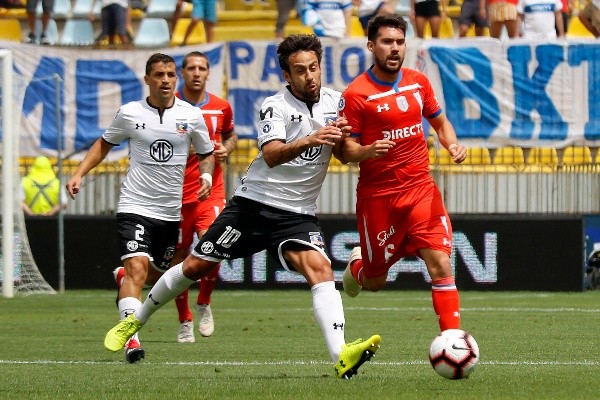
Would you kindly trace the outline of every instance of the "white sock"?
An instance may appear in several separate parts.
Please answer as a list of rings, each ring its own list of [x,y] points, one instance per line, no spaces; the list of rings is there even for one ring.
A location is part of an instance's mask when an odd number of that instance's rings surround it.
[[[137,318],[137,311],[141,308],[142,304],[140,300],[136,298],[132,297],[126,297],[118,301],[118,306],[120,317],[120,319],[123,319],[130,315],[130,314],[135,313]],[[138,335],[137,331],[132,337],[139,341]]]
[[[153,313],[171,300],[178,296],[181,292],[189,287],[192,283],[197,282],[184,276],[182,270],[182,263],[179,263],[166,271],[156,283],[148,294],[148,298],[144,301],[140,309],[136,314],[136,319],[145,324]]]
[[[344,330],[345,324],[344,310],[340,293],[336,290],[334,281],[332,281],[315,284],[311,289],[313,300],[314,315],[322,331],[331,357],[334,363],[338,362],[339,355],[345,342]]]

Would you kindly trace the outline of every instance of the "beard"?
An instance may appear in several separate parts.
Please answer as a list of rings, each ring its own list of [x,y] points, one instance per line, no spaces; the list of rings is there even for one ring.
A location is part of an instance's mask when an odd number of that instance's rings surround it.
[[[384,58],[386,59],[376,59],[376,63],[378,68],[385,73],[394,74],[398,73],[403,63],[403,58],[399,58],[397,66],[391,67],[387,64],[388,58]]]
[[[320,85],[318,84],[314,92],[312,90],[307,87],[299,87],[295,85],[292,85],[293,91],[294,92],[296,93],[297,97],[298,97],[306,101],[313,101],[315,102],[319,100],[320,90]]]

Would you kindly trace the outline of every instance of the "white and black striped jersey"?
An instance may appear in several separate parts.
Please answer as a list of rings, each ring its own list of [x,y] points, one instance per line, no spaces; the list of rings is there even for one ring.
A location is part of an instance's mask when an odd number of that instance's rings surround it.
[[[236,189],[235,195],[251,199],[264,204],[281,209],[304,214],[315,215],[316,201],[321,189],[332,153],[332,146],[322,145],[307,150],[296,158],[286,163],[271,168],[267,165],[260,152],[248,169],[247,174]],[[319,101],[315,103],[307,103],[295,97],[287,87],[273,96],[266,98],[261,107],[258,130],[258,142],[259,150],[266,143],[273,140],[281,140],[289,143],[307,136],[317,129],[335,121],[341,93],[327,88],[321,88]]]
[[[145,100],[131,102],[121,107],[111,125],[101,136],[106,142],[116,145],[129,138],[129,168],[121,187],[118,212],[123,213],[132,213],[152,218],[169,221],[179,221],[181,204],[183,177],[191,142],[198,154],[211,154],[213,148],[204,119],[199,108],[175,97],[175,103],[160,115],[159,110],[151,105]]]

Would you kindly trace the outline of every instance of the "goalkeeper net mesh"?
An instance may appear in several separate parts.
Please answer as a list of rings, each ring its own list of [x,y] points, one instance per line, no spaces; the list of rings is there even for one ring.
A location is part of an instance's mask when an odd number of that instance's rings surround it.
[[[0,132],[3,138],[0,150],[3,155],[0,165],[0,171],[4,181],[5,173],[10,173],[13,177],[13,185],[3,183],[0,188],[2,202],[13,202],[13,215],[2,215],[2,225],[7,218],[12,218],[14,225],[12,235],[11,248],[3,248],[4,238],[0,237],[0,281],[4,283],[5,279],[12,279],[14,286],[14,292],[21,294],[46,293],[55,293],[54,289],[48,284],[40,272],[33,257],[28,240],[23,211],[21,207],[20,184],[19,160],[18,143],[21,110],[26,87],[26,80],[21,76],[12,72],[6,73],[7,68],[4,68],[6,57],[0,57],[0,71],[4,71],[0,75],[0,88],[6,85],[12,85],[13,99],[5,99],[0,94]],[[3,128],[5,118],[12,118],[12,123],[15,143],[13,147],[17,151],[4,151],[4,135]],[[5,251],[13,251],[13,267],[8,270],[12,271],[9,276],[5,276],[4,255]],[[7,101],[12,101],[12,113],[2,112]],[[8,153],[13,155],[10,160],[4,155]],[[0,236],[5,235],[4,229],[0,229]]]

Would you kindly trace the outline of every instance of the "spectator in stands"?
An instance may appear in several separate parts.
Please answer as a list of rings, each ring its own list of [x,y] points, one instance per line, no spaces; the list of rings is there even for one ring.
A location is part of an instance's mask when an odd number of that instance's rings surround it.
[[[36,38],[36,9],[40,0],[26,0],[26,8],[29,28],[30,32],[28,36],[27,43],[35,44]],[[40,44],[45,45],[49,45],[50,43],[46,36],[46,32],[48,25],[54,6],[54,0],[41,0],[42,4],[42,16],[41,20],[42,24],[42,31],[40,37]]]
[[[553,39],[557,37],[564,37],[563,23],[561,9],[562,11],[562,4],[561,0],[518,0],[517,9],[519,19],[523,21],[523,28],[522,37],[529,39]],[[557,36],[556,26],[559,31]]]
[[[67,204],[66,194],[63,190],[61,197],[60,183],[52,167],[51,161],[46,157],[42,156],[38,156],[31,167],[28,174],[22,178],[21,183],[23,194],[22,208],[26,215],[38,215],[51,216],[57,214],[61,207],[65,208]]]
[[[278,17],[277,15],[275,34],[276,38],[282,39],[284,36],[284,29],[289,19],[289,15],[296,5],[296,0],[277,0],[277,5]]]
[[[470,26],[474,24],[475,36],[485,36],[485,28],[489,26],[487,18],[481,16],[480,10],[481,4],[480,0],[463,0],[460,11],[460,14],[458,19],[459,27],[459,37],[466,37],[468,33]]]
[[[596,38],[600,37],[600,0],[591,0],[583,9],[579,14],[578,17],[582,23]]]
[[[316,0],[312,1],[304,0],[299,0],[298,5],[298,10],[301,20],[304,25],[312,27],[316,36],[323,37],[341,38],[350,36],[351,28],[352,0]]]
[[[514,38],[519,36],[519,21],[516,6],[518,0],[480,0],[480,14],[482,19],[489,17],[488,19],[490,24],[490,36],[497,39],[501,36],[503,27],[505,27],[509,38]]]
[[[429,22],[432,38],[439,38],[440,27],[443,19],[446,18],[446,11],[448,0],[442,0],[442,9],[440,12],[440,1],[436,0],[411,0],[411,6],[409,14],[410,19],[413,24],[414,25],[417,37],[424,38],[425,24]]]
[[[96,40],[96,44],[100,44],[103,40],[108,40],[108,43],[112,45],[116,43],[116,36],[118,36],[122,44],[130,44],[129,36],[127,32],[127,21],[129,9],[129,4],[128,0],[100,0],[102,5],[101,13],[102,31]],[[88,18],[92,23],[95,19],[95,16],[93,12],[94,7],[97,0],[92,0],[90,11]]]
[[[216,0],[193,0],[193,6],[191,16],[191,21],[186,30],[181,46],[186,46],[190,35],[200,20],[202,20],[205,32],[206,42],[209,43],[214,41],[214,27],[217,21],[217,5]],[[173,14],[172,31],[173,31],[179,18],[180,18],[183,10],[185,0],[178,0],[174,15]]]
[[[369,20],[373,17],[377,15],[391,13],[395,12],[394,8],[390,0],[354,0],[354,4],[357,8],[357,14],[359,18],[359,21],[363,29],[365,36],[367,35],[367,28]]]
[[[563,30],[564,34],[566,35],[568,28],[569,20],[571,15],[570,6],[570,0],[561,0],[562,6],[562,10]],[[558,23],[555,28],[558,37],[559,32],[558,29]]]

